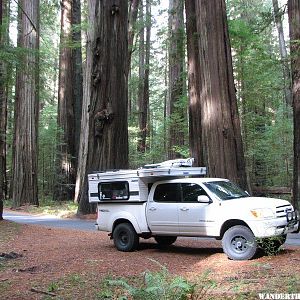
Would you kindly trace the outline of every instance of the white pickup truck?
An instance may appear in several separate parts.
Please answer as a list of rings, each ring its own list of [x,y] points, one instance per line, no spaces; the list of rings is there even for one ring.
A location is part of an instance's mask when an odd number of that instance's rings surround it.
[[[214,237],[222,241],[223,250],[230,259],[239,260],[251,259],[256,253],[258,248],[258,240],[272,238],[276,247],[281,246],[285,241],[287,233],[296,232],[299,226],[299,214],[288,201],[278,199],[258,197],[252,197],[247,193],[228,180],[216,178],[204,178],[206,168],[187,167],[184,160],[177,160],[169,165],[164,163],[136,170],[119,170],[89,174],[89,196],[90,202],[97,202],[97,210],[98,214],[96,228],[109,233],[117,249],[121,251],[132,251],[137,249],[139,244],[139,238],[146,238],[154,237],[159,246],[168,246],[175,242],[178,236],[193,237]]]

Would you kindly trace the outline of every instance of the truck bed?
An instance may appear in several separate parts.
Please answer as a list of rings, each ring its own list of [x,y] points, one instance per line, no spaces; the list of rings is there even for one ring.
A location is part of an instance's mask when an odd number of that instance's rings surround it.
[[[121,206],[119,202],[108,202],[100,201],[97,206],[97,214],[98,212],[96,227],[99,230],[108,232],[112,232],[114,224],[114,220],[121,218],[125,218],[132,223],[135,229],[138,234],[147,233],[149,232],[149,230],[146,219],[146,210],[147,202],[130,202],[124,203],[123,201]]]

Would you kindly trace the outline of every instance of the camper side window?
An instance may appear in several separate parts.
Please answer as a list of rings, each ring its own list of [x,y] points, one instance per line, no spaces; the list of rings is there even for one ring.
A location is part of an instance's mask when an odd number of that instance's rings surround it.
[[[128,200],[129,198],[129,185],[127,181],[119,181],[117,182],[111,182],[99,183],[98,187],[99,195],[99,199],[102,200]]]

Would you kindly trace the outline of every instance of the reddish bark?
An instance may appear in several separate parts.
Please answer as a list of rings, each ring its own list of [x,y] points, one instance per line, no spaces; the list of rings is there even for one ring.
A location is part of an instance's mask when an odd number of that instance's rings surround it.
[[[228,178],[237,183],[244,188],[247,186],[245,169],[244,156],[239,117],[238,113],[233,76],[231,52],[228,33],[225,4],[225,0],[195,0],[195,11],[197,23],[197,34],[193,36],[198,37],[199,61],[199,65],[196,69],[200,88],[199,100],[196,105],[200,105],[199,111],[200,115],[193,114],[191,118],[196,118],[201,124],[193,127],[193,138],[199,135],[202,137],[202,145],[204,152],[204,160],[205,164],[208,168],[209,176],[216,177],[223,177]],[[194,132],[197,127],[200,132]],[[197,122],[192,119],[191,122]]]
[[[54,194],[55,200],[69,200],[74,198],[74,189],[77,166],[77,161],[79,149],[79,139],[77,138],[80,133],[80,127],[82,103],[82,69],[81,48],[77,45],[81,43],[81,37],[80,30],[73,27],[81,24],[80,14],[80,0],[63,0],[61,3],[61,26],[59,70],[58,105],[58,127],[60,131],[59,135],[58,156],[58,176]]]
[[[19,206],[25,203],[38,204],[37,167],[37,145],[38,123],[39,110],[38,87],[38,61],[39,39],[39,0],[25,1],[27,0],[19,0],[19,20],[18,47],[26,49],[26,52],[22,55],[21,62],[18,66],[17,71],[15,109],[14,153],[13,162],[13,173],[12,186],[14,206]]]
[[[291,57],[292,79],[292,90],[293,106],[294,134],[294,168],[293,191],[293,203],[299,210],[300,206],[300,46],[299,42],[300,38],[300,4],[298,0],[288,0],[288,10],[290,30]]]
[[[89,108],[89,132],[86,174],[98,170],[102,170],[124,168],[128,168],[128,140],[127,107],[128,102],[127,85],[128,41],[127,43],[128,25],[128,12],[127,1],[119,0],[104,0],[96,3],[95,16],[95,29],[92,70],[91,87],[91,100]],[[80,196],[80,212],[85,213],[86,203],[88,203],[87,186],[87,176],[85,176],[84,189],[85,193]]]
[[[182,123],[186,118],[186,111],[180,104],[180,102],[184,96],[184,89],[185,85],[184,74],[185,54],[184,41],[184,23],[183,12],[184,4],[182,0],[169,0],[169,38],[170,42],[169,49],[169,91],[167,112],[170,120],[169,123],[169,133],[168,158],[173,159],[181,156],[179,152],[174,149],[174,147],[183,146],[185,142]]]

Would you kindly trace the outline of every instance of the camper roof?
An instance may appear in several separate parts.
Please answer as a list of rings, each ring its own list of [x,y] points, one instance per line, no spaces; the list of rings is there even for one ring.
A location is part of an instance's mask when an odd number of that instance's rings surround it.
[[[89,179],[95,180],[97,179],[112,178],[116,179],[117,178],[122,179],[120,178],[137,177],[141,178],[154,177],[161,177],[163,176],[176,177],[195,176],[206,175],[206,167],[192,167],[194,159],[192,158],[188,158],[186,159],[178,159],[165,161],[157,164],[148,164],[143,167],[136,170],[109,170],[105,172],[100,171],[89,175]]]

